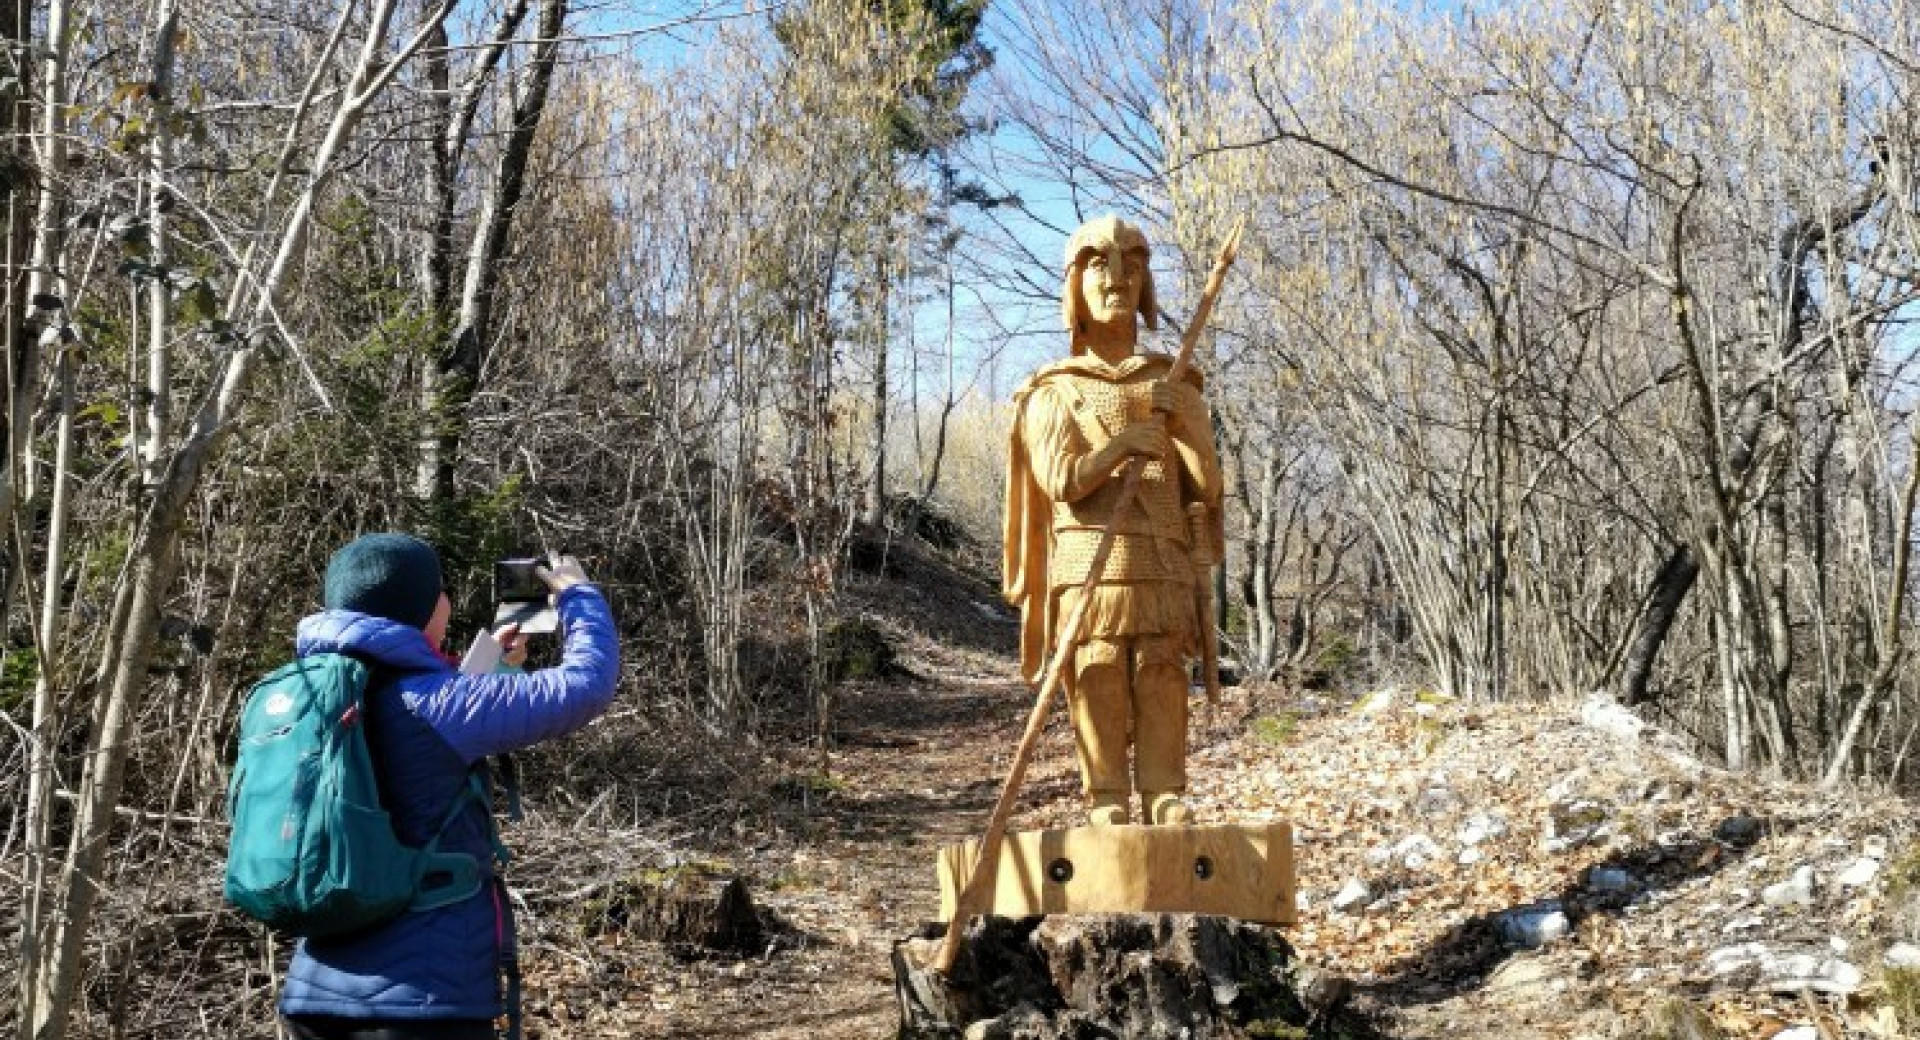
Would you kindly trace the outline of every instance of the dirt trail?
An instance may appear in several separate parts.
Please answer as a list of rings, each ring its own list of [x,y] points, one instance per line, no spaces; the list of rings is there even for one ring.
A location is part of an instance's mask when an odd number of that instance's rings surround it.
[[[778,780],[771,785],[781,797],[760,826],[700,852],[746,876],[757,901],[788,927],[761,957],[681,959],[647,944],[604,952],[608,963],[583,972],[572,964],[538,964],[529,970],[530,1037],[595,1036],[806,1038],[891,1036],[897,1024],[889,959],[893,943],[938,915],[934,860],[941,845],[977,835],[991,806],[1032,702],[1009,656],[992,650],[962,648],[895,630],[903,675],[850,690],[836,712],[842,721],[828,779]],[[1029,779],[1016,826],[1043,826],[1072,811],[1071,743],[1057,719]]]

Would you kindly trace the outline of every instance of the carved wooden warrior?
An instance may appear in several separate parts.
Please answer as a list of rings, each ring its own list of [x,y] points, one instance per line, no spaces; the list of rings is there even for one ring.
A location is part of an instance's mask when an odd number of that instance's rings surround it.
[[[1185,805],[1189,659],[1198,652],[1197,578],[1219,545],[1222,484],[1209,415],[1197,373],[1176,385],[1163,381],[1174,360],[1165,354],[1137,352],[1138,321],[1157,327],[1148,242],[1138,229],[1112,216],[1082,226],[1068,243],[1063,305],[1073,356],[1038,370],[1016,393],[1005,519],[1004,595],[1022,611],[1022,665],[1029,682],[1041,676],[1060,622],[1072,610],[1103,530],[1115,529],[1115,543],[1093,593],[1086,628],[1064,673],[1090,818],[1096,824],[1129,823],[1132,791],[1139,791],[1144,818],[1151,823],[1188,823]],[[1120,502],[1122,467],[1135,455],[1148,459],[1136,497]],[[1151,418],[1156,410],[1166,412],[1165,427]]]

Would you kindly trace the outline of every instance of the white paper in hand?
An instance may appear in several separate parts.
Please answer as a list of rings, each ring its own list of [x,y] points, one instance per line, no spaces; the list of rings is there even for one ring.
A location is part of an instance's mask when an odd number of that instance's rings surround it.
[[[476,635],[470,647],[461,662],[459,670],[462,674],[490,674],[498,668],[505,654],[505,647],[486,629],[482,628]]]

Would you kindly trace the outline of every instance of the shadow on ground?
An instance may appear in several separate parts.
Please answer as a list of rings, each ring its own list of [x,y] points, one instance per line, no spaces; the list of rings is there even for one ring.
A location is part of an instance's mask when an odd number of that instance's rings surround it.
[[[1442,1002],[1481,988],[1489,976],[1514,955],[1526,950],[1509,942],[1502,935],[1501,920],[1509,914],[1533,908],[1556,908],[1566,913],[1571,933],[1576,933],[1590,920],[1616,915],[1643,896],[1715,874],[1744,859],[1762,835],[1791,828],[1790,822],[1734,817],[1719,823],[1713,835],[1690,835],[1676,844],[1642,844],[1593,865],[1555,894],[1545,895],[1537,901],[1477,915],[1460,923],[1419,952],[1392,964],[1381,975],[1381,980],[1356,988],[1368,1002],[1385,1007],[1409,1007]],[[1630,892],[1596,892],[1587,882],[1597,871],[1624,870],[1640,881],[1640,887]]]

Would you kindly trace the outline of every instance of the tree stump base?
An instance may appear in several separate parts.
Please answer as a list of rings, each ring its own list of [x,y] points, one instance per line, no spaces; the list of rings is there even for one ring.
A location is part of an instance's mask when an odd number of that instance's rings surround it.
[[[896,945],[892,956],[903,1040],[1073,1040],[1095,1037],[1179,1037],[1201,1040],[1248,1037],[1361,1038],[1377,1035],[1343,1010],[1346,987],[1316,978],[1296,962],[1291,948],[1274,930],[1224,917],[1178,914],[977,918],[968,929],[952,973],[943,977],[929,969],[944,929],[936,925]]]
[[[763,922],[744,881],[740,877],[694,869],[651,872],[619,881],[608,895],[585,906],[585,929],[590,935],[618,931],[635,938],[712,951],[755,952],[764,937]]]

